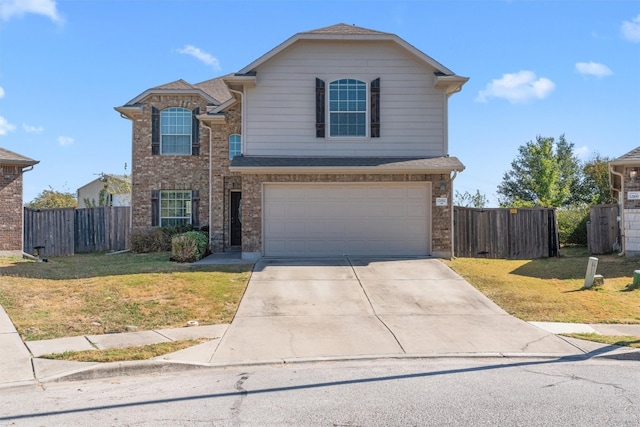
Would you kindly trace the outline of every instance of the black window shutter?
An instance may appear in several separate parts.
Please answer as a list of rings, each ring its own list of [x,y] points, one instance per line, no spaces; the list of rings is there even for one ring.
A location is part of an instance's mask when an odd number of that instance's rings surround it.
[[[371,82],[371,113],[370,134],[372,138],[380,138],[380,77]]]
[[[199,225],[199,202],[200,200],[199,195],[199,191],[197,190],[192,190],[191,207],[191,223],[193,227],[198,227]]]
[[[157,108],[152,106],[152,155],[160,155],[160,114]]]
[[[152,190],[151,195],[151,226],[159,226],[160,221],[159,202],[159,197],[160,193],[159,190]]]
[[[196,107],[192,112],[192,155],[197,156],[200,154],[200,150],[199,121],[196,116],[199,114],[199,107]]]
[[[325,137],[325,83],[322,79],[316,78],[316,137],[321,138]]]

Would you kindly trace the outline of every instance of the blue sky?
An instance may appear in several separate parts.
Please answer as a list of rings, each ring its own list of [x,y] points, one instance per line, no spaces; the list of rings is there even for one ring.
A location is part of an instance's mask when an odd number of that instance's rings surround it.
[[[237,71],[296,33],[341,23],[394,33],[470,81],[450,99],[449,124],[449,151],[467,166],[454,182],[456,191],[483,192],[496,205],[496,188],[516,155],[518,147],[540,135],[557,137],[564,133],[583,160],[595,154],[617,157],[640,145],[640,4],[637,0],[577,1],[566,0],[390,1],[359,1],[75,0],[0,0],[0,146],[40,161],[24,178],[24,199],[26,203],[47,188],[73,192],[102,173],[129,173],[131,150],[131,123],[113,110],[149,88],[182,78],[191,84]]]

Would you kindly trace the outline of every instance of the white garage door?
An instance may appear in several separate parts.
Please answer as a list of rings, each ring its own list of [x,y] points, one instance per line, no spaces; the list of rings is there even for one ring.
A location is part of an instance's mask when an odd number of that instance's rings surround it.
[[[430,183],[383,183],[264,184],[264,256],[326,256],[359,255],[428,255],[430,251]]]

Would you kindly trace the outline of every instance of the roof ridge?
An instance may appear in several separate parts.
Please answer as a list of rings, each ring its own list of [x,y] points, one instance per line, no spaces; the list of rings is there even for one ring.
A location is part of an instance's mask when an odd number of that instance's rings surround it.
[[[351,25],[343,23],[339,23],[333,25],[313,30],[303,32],[303,34],[328,34],[351,35],[389,35],[392,33],[388,33],[357,26],[355,24]]]

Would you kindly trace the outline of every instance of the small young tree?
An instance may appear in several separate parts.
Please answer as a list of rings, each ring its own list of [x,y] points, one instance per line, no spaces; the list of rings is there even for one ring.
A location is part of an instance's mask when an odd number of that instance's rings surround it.
[[[26,204],[26,207],[33,209],[62,208],[69,207],[77,208],[77,201],[75,195],[69,192],[56,191],[50,186],[48,190],[44,190],[39,194],[30,202]]]
[[[455,192],[455,197],[454,204],[457,206],[468,207],[481,208],[485,208],[488,204],[488,198],[477,189],[475,193],[471,193],[467,191],[461,193],[458,191]]]

